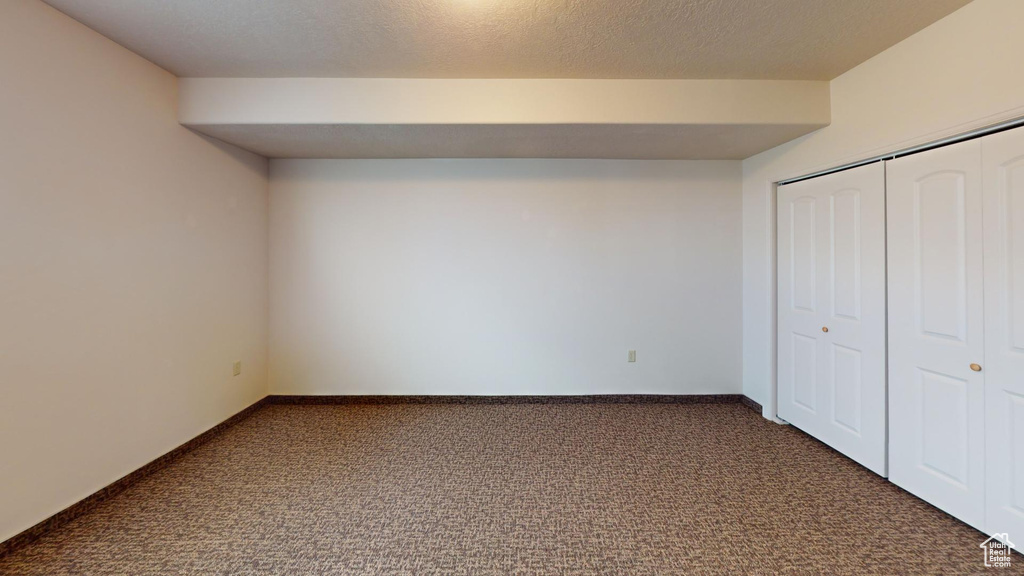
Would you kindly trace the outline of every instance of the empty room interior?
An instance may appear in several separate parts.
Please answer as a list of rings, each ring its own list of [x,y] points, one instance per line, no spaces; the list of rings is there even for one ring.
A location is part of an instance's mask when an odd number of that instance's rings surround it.
[[[1024,574],[1024,0],[0,0],[0,575],[292,574]]]

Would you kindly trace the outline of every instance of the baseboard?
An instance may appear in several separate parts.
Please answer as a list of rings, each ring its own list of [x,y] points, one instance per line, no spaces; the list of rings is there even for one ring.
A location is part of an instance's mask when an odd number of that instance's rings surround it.
[[[763,409],[762,405],[748,397],[744,395],[739,400],[741,403],[755,411],[759,415],[763,415]]]
[[[212,428],[134,471],[78,502],[6,540],[0,543],[0,557],[33,541],[47,533],[94,509],[100,503],[122,492],[133,484],[159,470],[222,433],[227,429],[246,418],[270,401],[265,397]]]
[[[723,404],[743,402],[744,396],[736,394],[688,395],[633,394],[628,395],[602,395],[540,396],[534,395],[492,396],[404,395],[271,395],[266,399],[272,404],[329,405],[369,404],[378,405],[401,404],[632,404],[647,403],[670,404]]]

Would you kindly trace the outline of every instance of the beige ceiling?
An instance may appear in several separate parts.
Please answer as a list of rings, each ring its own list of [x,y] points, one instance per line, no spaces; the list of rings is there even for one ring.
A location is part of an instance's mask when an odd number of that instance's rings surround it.
[[[660,78],[831,79],[966,4],[969,0],[46,0],[49,4],[181,77],[575,78]]]

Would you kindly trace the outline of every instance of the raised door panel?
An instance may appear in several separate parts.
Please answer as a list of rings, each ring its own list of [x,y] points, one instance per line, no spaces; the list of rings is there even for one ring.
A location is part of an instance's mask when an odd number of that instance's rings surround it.
[[[918,325],[923,335],[963,342],[966,338],[966,238],[965,173],[961,171],[942,171],[924,176],[914,183],[914,210],[916,214],[914,242],[915,287],[918,299],[917,314]]]
[[[985,243],[986,347],[984,370],[986,377],[987,510],[986,530],[1024,535],[1024,130],[1016,129],[982,138],[985,191]]]
[[[983,362],[984,340],[981,150],[979,141],[970,141],[887,162],[889,332],[890,480],[979,529],[984,521],[985,472],[984,439],[984,374],[971,370],[971,365]]]
[[[994,457],[1002,459],[1008,466],[1006,473],[1006,488],[1007,492],[1003,503],[1017,519],[1024,518],[1024,397],[1015,393],[1005,391],[999,407],[1003,413],[999,415],[1006,423],[1006,435],[994,437]],[[996,527],[1000,526],[997,519]]]
[[[817,200],[813,197],[803,196],[790,203],[791,229],[789,247],[792,257],[790,300],[792,309],[813,313],[816,311],[817,283]]]
[[[861,350],[851,348],[833,343],[831,347],[832,351],[832,382],[833,386],[832,419],[834,425],[860,438],[862,432],[862,398],[864,391],[864,381]]]
[[[921,422],[917,440],[920,444],[917,463],[920,467],[945,480],[962,487],[968,486],[970,482],[969,456],[970,452],[968,427],[969,423],[969,383],[965,380],[918,368],[918,392],[921,404]]]
[[[995,178],[1004,202],[1001,219],[1003,232],[1000,238],[1004,253],[1000,255],[1001,264],[1005,269],[1005,278],[995,286],[997,293],[995,297],[1005,300],[1006,312],[997,324],[997,329],[1005,330],[1007,338],[1004,345],[1011,353],[1024,355],[1024,150],[1018,150],[1021,154],[1000,166]],[[1024,140],[1024,135],[1014,133],[1018,140]]]
[[[863,288],[863,282],[861,274],[861,191],[857,189],[844,189],[832,194],[830,201],[830,242],[831,256],[830,260],[832,316],[859,322],[861,315],[861,292]]]
[[[813,414],[817,412],[817,392],[818,370],[817,352],[818,344],[817,340],[811,337],[793,332],[792,337],[792,356],[793,378],[792,402],[797,406]]]

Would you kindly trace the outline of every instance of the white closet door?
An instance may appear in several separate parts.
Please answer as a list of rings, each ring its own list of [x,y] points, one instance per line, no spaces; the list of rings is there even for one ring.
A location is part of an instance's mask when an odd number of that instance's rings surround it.
[[[779,262],[778,341],[778,415],[882,476],[886,475],[885,210],[884,165],[877,163],[779,187],[778,201],[778,258]]]
[[[973,140],[887,162],[889,334],[890,481],[981,530],[984,523],[985,456],[984,451],[984,372],[976,371],[984,361],[981,140]]]
[[[987,502],[986,532],[999,532],[1024,537],[1024,130],[1018,129],[992,135],[982,139],[985,209],[985,271],[986,345],[983,371],[986,383]]]

